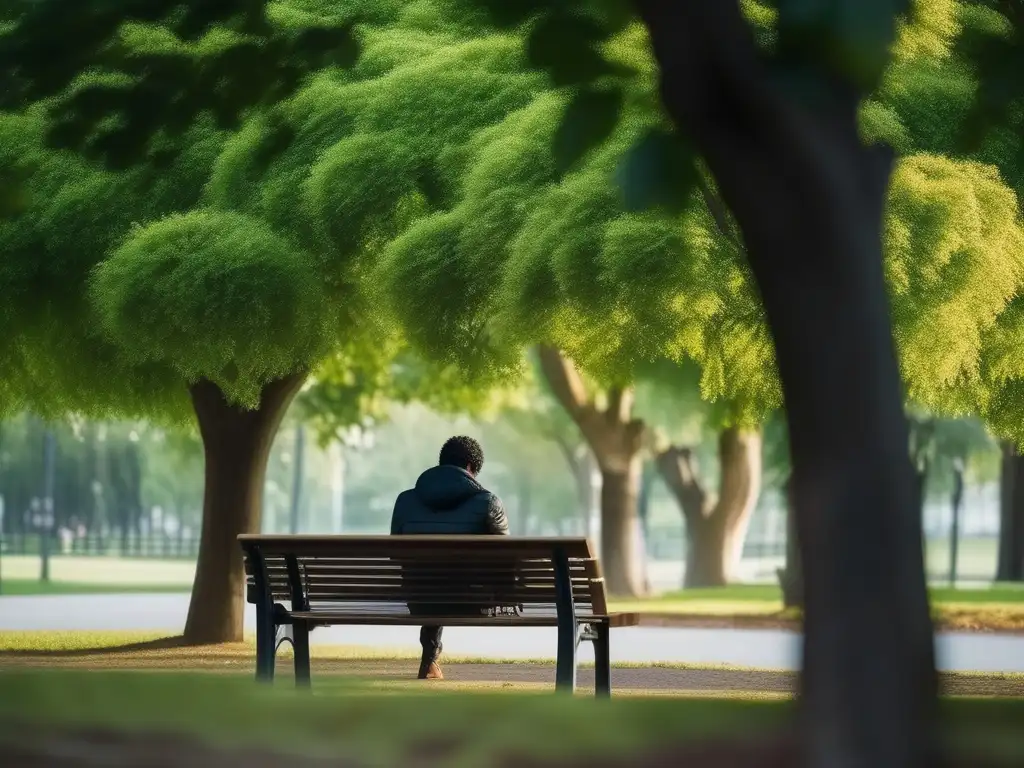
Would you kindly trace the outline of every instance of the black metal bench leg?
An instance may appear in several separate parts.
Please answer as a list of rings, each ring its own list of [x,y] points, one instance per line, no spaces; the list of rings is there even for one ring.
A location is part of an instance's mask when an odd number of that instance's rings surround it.
[[[578,631],[574,621],[572,625],[562,622],[558,628],[558,642],[556,666],[556,690],[572,694],[575,690],[577,674],[577,661]]]
[[[610,697],[611,693],[610,664],[610,627],[606,624],[598,624],[593,627],[594,633],[595,669],[595,692],[598,697]]]
[[[309,636],[309,626],[304,622],[296,622],[293,626],[293,634],[294,666],[296,686],[307,688],[311,685],[311,670]]]
[[[271,611],[257,605],[256,658],[256,681],[268,683],[273,681],[275,669],[276,643],[276,629]]]

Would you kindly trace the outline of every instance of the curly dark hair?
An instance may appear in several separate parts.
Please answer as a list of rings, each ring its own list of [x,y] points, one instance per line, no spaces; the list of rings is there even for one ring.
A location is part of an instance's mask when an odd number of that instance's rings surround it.
[[[467,436],[455,436],[448,439],[441,449],[439,457],[439,464],[455,466],[462,468],[467,468],[475,475],[481,471],[484,461],[483,449],[477,440]]]

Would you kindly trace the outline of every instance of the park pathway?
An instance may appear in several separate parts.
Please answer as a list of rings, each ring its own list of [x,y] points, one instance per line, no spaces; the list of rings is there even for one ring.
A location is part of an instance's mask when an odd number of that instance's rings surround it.
[[[781,630],[637,627],[614,631],[611,652],[613,664],[682,663],[696,665],[727,665],[766,669],[793,670],[798,667],[801,644],[800,633]],[[177,634],[184,625],[189,596],[176,594],[108,595],[78,596],[0,597],[0,630],[34,630],[155,631]],[[455,627],[445,631],[445,651],[454,656],[488,659],[535,660],[553,657],[556,633],[553,629],[512,629],[498,632],[492,629]],[[1024,673],[1024,636],[977,634],[940,634],[937,640],[938,663],[942,670],[1015,673]],[[334,627],[314,630],[311,640],[315,646],[360,646],[386,652],[407,652],[415,648],[417,630],[404,627]],[[592,649],[585,643],[581,648],[581,661],[593,661]],[[247,629],[253,630],[254,616],[252,609],[247,616]]]

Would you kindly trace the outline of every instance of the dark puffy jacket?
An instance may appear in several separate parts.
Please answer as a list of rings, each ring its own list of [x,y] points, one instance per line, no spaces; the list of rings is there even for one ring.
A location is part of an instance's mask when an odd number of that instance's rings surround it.
[[[482,534],[507,535],[509,531],[506,513],[499,498],[487,490],[466,471],[455,466],[441,465],[425,470],[418,479],[415,488],[401,493],[395,503],[391,526],[391,535],[441,534],[458,535]]]

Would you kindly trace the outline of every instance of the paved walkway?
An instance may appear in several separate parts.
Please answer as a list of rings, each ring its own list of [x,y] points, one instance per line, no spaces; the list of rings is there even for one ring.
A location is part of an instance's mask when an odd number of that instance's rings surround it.
[[[617,630],[612,633],[611,655],[613,663],[649,664],[667,662],[708,665],[719,664],[766,669],[796,670],[800,660],[801,634],[780,630],[638,627]],[[0,597],[0,630],[56,630],[157,631],[175,634],[184,626],[189,600],[188,594]],[[461,657],[526,660],[552,658],[556,644],[555,629],[516,628],[502,631],[486,628],[457,627],[446,629],[444,639],[446,653]],[[1024,673],[1024,636],[976,634],[940,634],[937,640],[937,655],[941,670]],[[417,632],[413,627],[333,627],[314,630],[311,640],[314,645],[351,645],[369,647],[387,652],[414,651]],[[581,645],[581,661],[593,662],[590,644]],[[254,613],[250,608],[246,621],[249,632],[254,629]]]

